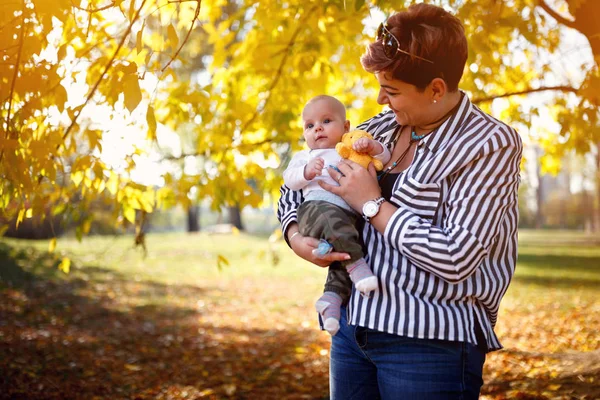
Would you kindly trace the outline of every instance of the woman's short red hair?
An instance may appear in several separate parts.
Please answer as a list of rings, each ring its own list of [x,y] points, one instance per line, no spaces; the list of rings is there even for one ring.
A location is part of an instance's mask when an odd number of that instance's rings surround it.
[[[435,77],[443,78],[450,91],[455,91],[462,76],[468,55],[468,47],[463,25],[456,17],[439,7],[427,4],[416,4],[411,6],[406,10],[392,15],[386,22],[386,27],[398,40],[400,49],[417,56],[433,61],[433,64],[399,52],[394,59],[390,59],[385,55],[381,41],[376,41],[370,44],[361,58],[361,62],[365,70],[372,73],[387,72],[391,73],[393,78],[414,85],[422,91]]]

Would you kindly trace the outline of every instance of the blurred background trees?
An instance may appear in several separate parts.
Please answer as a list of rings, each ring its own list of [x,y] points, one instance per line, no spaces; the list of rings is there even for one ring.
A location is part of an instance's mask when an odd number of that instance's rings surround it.
[[[214,213],[227,212],[239,228],[249,228],[241,211],[272,206],[278,195],[282,171],[291,153],[302,147],[299,114],[305,101],[320,92],[335,95],[348,105],[353,125],[378,112],[376,79],[362,70],[358,59],[380,23],[402,2],[349,0],[303,1],[100,0],[0,0],[0,215],[3,233],[16,234],[27,229],[32,237],[53,237],[68,229],[79,235],[111,232],[134,224],[141,235],[145,225],[175,227],[163,210],[178,209],[179,227],[193,231],[220,220]],[[522,226],[553,227],[600,230],[600,126],[598,120],[600,88],[600,5],[595,0],[485,0],[469,1],[441,0],[432,2],[455,12],[465,25],[471,49],[462,87],[479,106],[518,128],[526,144],[521,201]],[[273,226],[259,221],[260,228]]]

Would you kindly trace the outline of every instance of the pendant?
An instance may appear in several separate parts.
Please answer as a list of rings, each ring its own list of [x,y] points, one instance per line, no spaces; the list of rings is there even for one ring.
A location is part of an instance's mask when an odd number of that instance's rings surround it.
[[[414,129],[412,129],[411,132],[411,140],[413,141],[417,141],[422,139],[427,135],[425,134],[421,135],[417,135]]]

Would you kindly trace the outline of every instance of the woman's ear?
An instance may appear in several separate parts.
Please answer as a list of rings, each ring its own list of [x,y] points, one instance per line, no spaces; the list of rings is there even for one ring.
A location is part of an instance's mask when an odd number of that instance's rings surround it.
[[[431,81],[430,86],[431,90],[432,102],[437,102],[441,100],[445,95],[448,91],[448,88],[446,82],[441,78],[435,78]]]
[[[345,128],[344,132],[349,132],[350,128],[350,121],[348,120],[346,120],[344,124],[344,128]]]

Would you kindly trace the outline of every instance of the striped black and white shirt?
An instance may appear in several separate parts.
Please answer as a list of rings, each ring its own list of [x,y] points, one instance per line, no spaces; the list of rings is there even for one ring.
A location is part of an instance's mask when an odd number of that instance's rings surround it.
[[[403,336],[477,343],[475,332],[476,323],[482,328],[488,351],[503,348],[493,330],[497,320],[499,305],[513,275],[517,256],[518,192],[522,142],[515,130],[488,115],[472,104],[466,96],[462,96],[458,111],[438,128],[419,142],[411,165],[398,175],[390,200],[398,209],[389,221],[383,235],[370,224],[365,224],[362,235],[367,251],[366,259],[381,285],[370,297],[362,296],[354,288],[348,308],[349,320],[352,324]],[[367,131],[393,151],[394,135],[398,127],[394,114],[387,110],[356,127]],[[293,191],[283,185],[278,206],[278,217],[284,233],[296,219],[296,211],[303,200],[302,191]]]

